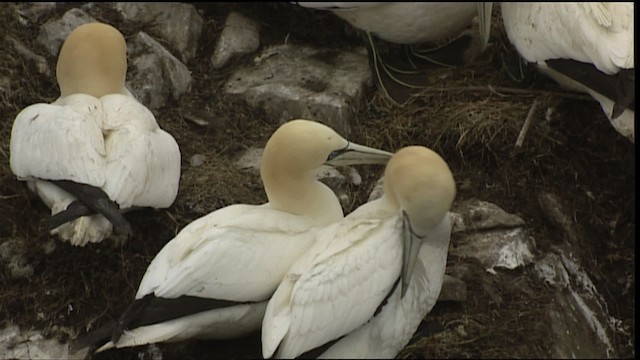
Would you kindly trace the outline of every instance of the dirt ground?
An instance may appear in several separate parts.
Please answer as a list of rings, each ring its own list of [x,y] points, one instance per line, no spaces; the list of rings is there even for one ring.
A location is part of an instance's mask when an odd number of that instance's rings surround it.
[[[500,46],[504,36],[498,22],[493,26],[492,48],[473,63],[453,69],[436,69],[430,74],[432,86],[417,94],[403,107],[392,106],[372,88],[358,112],[350,139],[359,143],[392,151],[413,143],[432,147],[447,160],[458,183],[457,201],[473,198],[484,199],[522,217],[536,240],[537,254],[543,254],[554,244],[561,243],[563,235],[546,220],[536,198],[542,190],[557,195],[568,206],[580,231],[579,258],[608,304],[611,315],[630,328],[629,336],[618,335],[611,340],[619,357],[635,357],[635,146],[613,130],[597,102],[572,97],[554,83],[540,76],[524,87],[510,80],[500,65]],[[55,250],[47,256],[41,248],[50,241],[47,231],[49,209],[14,176],[9,167],[9,141],[12,122],[19,110],[35,102],[50,102],[59,95],[55,79],[38,74],[34,63],[22,60],[13,47],[5,44],[0,52],[0,74],[10,78],[10,90],[0,92],[0,243],[11,240],[26,244],[26,259],[35,269],[30,279],[11,279],[6,267],[0,274],[0,322],[11,321],[23,328],[45,329],[44,335],[66,341],[119,316],[131,301],[149,262],[167,241],[193,219],[231,203],[263,203],[266,199],[259,178],[236,169],[232,162],[247,146],[262,146],[279,124],[222,94],[222,85],[234,68],[252,60],[250,54],[217,71],[210,68],[209,60],[229,10],[236,10],[262,23],[261,47],[285,42],[347,49],[360,43],[336,17],[286,4],[194,4],[203,12],[205,27],[197,57],[188,66],[196,80],[191,92],[176,102],[169,101],[158,115],[158,123],[175,137],[182,151],[182,176],[177,200],[168,210],[143,210],[127,214],[136,236],[121,247],[110,241],[77,249],[54,238]],[[398,356],[402,358],[479,357],[529,358],[548,357],[549,335],[539,329],[545,305],[553,300],[551,289],[531,281],[532,293],[519,292],[512,282],[520,274],[532,273],[532,266],[512,271],[501,271],[489,281],[474,282],[482,268],[475,261],[450,257],[448,262],[468,269],[461,277],[468,284],[467,302],[438,304],[426,318],[409,347]],[[242,339],[215,342],[193,341],[174,344],[157,344],[165,359],[260,358],[259,334]],[[11,3],[0,4],[0,27],[38,53],[46,54],[35,42],[38,27],[24,27],[14,20]],[[361,167],[364,185],[352,189],[356,194],[346,213],[363,203],[383,170],[379,167]],[[95,354],[94,359],[151,359],[146,347]],[[522,147],[514,151],[514,145],[531,104],[537,97],[541,104]],[[107,11],[97,19],[116,25],[127,37],[135,35],[136,26],[122,23]],[[207,157],[204,166],[191,167],[188,160],[196,153]],[[184,118],[194,114],[210,121],[208,126],[199,126]],[[556,105],[555,118],[545,121],[545,108]],[[57,15],[78,4],[61,5]],[[466,337],[453,330],[463,323]],[[62,333],[57,326],[71,327],[73,333]],[[50,59],[51,70],[56,60]]]

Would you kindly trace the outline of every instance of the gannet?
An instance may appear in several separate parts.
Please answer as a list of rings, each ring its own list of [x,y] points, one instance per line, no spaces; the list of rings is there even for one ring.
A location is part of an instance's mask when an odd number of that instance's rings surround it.
[[[125,79],[127,67],[126,44],[123,36],[115,27],[100,23],[89,23],[77,27],[68,35],[59,53],[56,74],[61,96],[51,104],[39,103],[28,106],[17,115],[13,125],[10,142],[10,167],[19,180],[25,181],[52,211],[51,233],[72,244],[80,246],[101,241],[112,234],[113,227],[129,237],[132,228],[120,212],[133,207],[167,208],[172,204],[177,195],[180,172],[180,150],[174,138],[159,127],[153,114],[125,88]]]
[[[442,286],[446,264],[451,228],[448,212],[454,199],[456,191],[453,176],[446,162],[432,150],[421,146],[409,146],[398,151],[388,162],[384,176],[384,193],[382,197],[361,206],[342,220],[322,230],[316,243],[289,270],[267,305],[262,327],[262,349],[264,358],[317,358],[393,358],[407,344],[423,318],[435,304]]]
[[[179,341],[191,338],[220,339],[238,337],[259,329],[267,302],[291,264],[314,243],[316,231],[343,218],[343,210],[337,197],[330,188],[315,179],[314,175],[325,165],[384,164],[392,154],[387,152],[349,142],[328,126],[308,120],[293,120],[282,125],[274,132],[266,144],[261,162],[260,171],[268,202],[262,205],[234,204],[214,211],[190,223],[162,248],[149,265],[131,305],[118,321],[107,324],[78,342],[76,348],[90,344],[103,345],[96,351],[159,342]]]
[[[598,101],[615,129],[633,142],[635,138],[634,122],[635,102],[634,37],[634,4],[630,2],[597,2],[545,3],[502,3],[501,7],[503,20],[506,32],[510,41],[525,60],[535,65],[538,70],[569,89],[588,93]]]
[[[405,69],[398,69],[386,64],[380,56],[374,41],[372,35],[391,43],[407,45],[413,45],[428,42],[439,42],[458,38],[471,23],[474,17],[478,15],[481,48],[485,49],[489,40],[493,2],[334,2],[295,2],[300,6],[322,10],[329,10],[355,27],[364,31],[367,35],[367,45],[376,84],[385,96],[398,104],[404,101],[396,84],[409,88],[419,88],[423,86],[414,84],[418,74],[421,70],[418,65],[421,59],[433,63],[445,65],[429,57],[429,51],[417,51],[411,46],[406,49],[407,59],[410,66]],[[411,74],[412,82],[404,75]]]

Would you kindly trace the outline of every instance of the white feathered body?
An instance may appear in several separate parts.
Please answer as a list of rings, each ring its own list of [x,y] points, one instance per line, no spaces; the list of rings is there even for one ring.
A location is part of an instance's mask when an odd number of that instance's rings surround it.
[[[524,59],[537,65],[540,71],[551,77],[563,86],[573,90],[588,93],[599,101],[605,113],[610,120],[615,99],[611,99],[551,69],[546,65],[545,60],[554,59],[569,59],[592,64],[599,70],[608,75],[615,75],[622,69],[631,69],[635,68],[634,51],[634,4],[630,2],[575,2],[571,3],[559,2],[553,3],[542,2],[538,3],[502,3],[501,7],[504,26],[509,39]],[[634,112],[628,109],[611,123],[622,134],[634,141]]]
[[[152,113],[129,94],[112,94],[97,98],[84,94],[74,94],[57,100],[51,104],[40,103],[29,106],[18,114],[13,125],[10,144],[10,163],[12,170],[20,180],[27,181],[31,189],[37,193],[54,214],[66,209],[75,198],[46,180],[69,180],[102,188],[123,210],[133,206],[163,208],[172,204],[177,194],[180,172],[180,154],[178,146],[172,136],[160,129]],[[112,226],[101,214],[78,218],[53,230],[63,239],[75,245],[84,245],[88,242],[100,242],[111,234]]]
[[[439,260],[426,266],[418,264],[404,300],[399,300],[399,291],[395,291],[379,314],[374,317],[375,311],[392,289],[400,275],[402,263],[402,218],[386,204],[386,199],[382,198],[363,205],[340,222],[323,229],[316,244],[294,264],[274,294],[267,307],[262,328],[263,355],[268,358],[275,353],[276,358],[292,358],[340,337],[346,335],[321,356],[342,358],[394,356],[408,341],[422,319],[435,302],[423,301],[439,294],[446,258],[446,248],[434,257]],[[424,246],[421,255],[425,261],[434,256]]]
[[[553,3],[541,2],[539,3],[502,3],[502,14],[505,28],[509,39],[527,61],[536,63],[549,59],[570,59],[593,64],[600,70],[609,75],[615,74],[622,68],[634,68],[633,29],[633,3],[575,2],[571,3],[557,2]]]
[[[477,14],[477,3],[455,2],[372,2],[358,3],[338,2],[334,3],[310,2],[297,2],[301,6],[319,9],[327,9],[332,11],[338,16],[346,20],[355,27],[371,32],[382,39],[393,43],[404,44],[414,44],[426,42],[435,42],[457,36],[471,24],[473,19]]]
[[[139,286],[136,300],[152,293],[157,297],[176,298],[185,295],[222,300],[253,303],[203,312],[158,324],[126,330],[118,342],[117,347],[122,347],[161,341],[178,341],[190,338],[220,339],[237,337],[259,329],[267,302],[290,267],[313,243],[320,224],[315,219],[292,214],[271,208],[269,204],[259,205],[236,204],[220,209],[196,220],[187,226],[159,252],[149,266]],[[336,221],[343,217],[341,212],[329,221]],[[114,347],[111,341],[99,351]]]
[[[424,243],[420,249],[419,256],[405,295],[401,298],[401,288],[398,286],[381,311],[367,323],[338,341],[318,358],[394,358],[409,342],[423,319],[431,310],[436,303],[442,287],[445,272],[451,228],[448,214],[432,235],[444,240],[436,244],[432,243]]]

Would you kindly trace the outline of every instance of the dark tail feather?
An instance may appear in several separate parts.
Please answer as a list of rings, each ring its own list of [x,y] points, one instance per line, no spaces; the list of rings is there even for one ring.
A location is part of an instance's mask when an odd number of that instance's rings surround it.
[[[80,217],[95,214],[95,211],[94,211],[79,201],[75,200],[64,210],[52,216],[49,223],[49,230],[52,230],[66,223],[74,220]]]
[[[117,232],[124,234],[129,238],[132,234],[132,230],[130,225],[121,213],[118,205],[109,199],[108,195],[101,189],[87,184],[78,183],[68,180],[56,180],[51,182],[73,195],[81,202],[89,208],[106,217],[113,225]]]
[[[116,324],[116,321],[112,320],[94,330],[93,330],[82,337],[71,343],[70,350],[75,351],[88,347],[96,348],[108,342]]]
[[[125,330],[134,329],[140,327],[164,322],[205,311],[253,303],[251,302],[239,302],[189,296],[181,296],[177,298],[162,298],[157,297],[153,294],[148,294],[140,299],[136,299],[122,315],[114,328],[111,341],[117,343],[122,334]]]
[[[616,97],[612,115],[612,119],[614,119],[621,115],[624,110],[628,108],[635,111],[635,73],[634,69],[622,69],[618,74],[617,98]]]
[[[550,59],[545,61],[549,67],[590,88],[610,99],[614,102],[614,108],[611,118],[613,119],[617,117],[627,108],[635,110],[635,76],[634,69],[621,69],[617,75],[609,75],[600,71],[592,64],[579,62],[574,60],[562,59]]]
[[[111,334],[111,340],[115,345],[121,336],[125,329],[128,329],[130,324],[137,319],[143,316],[146,309],[153,296],[154,295],[150,294],[140,299],[136,299],[127,309],[120,317],[114,327]]]

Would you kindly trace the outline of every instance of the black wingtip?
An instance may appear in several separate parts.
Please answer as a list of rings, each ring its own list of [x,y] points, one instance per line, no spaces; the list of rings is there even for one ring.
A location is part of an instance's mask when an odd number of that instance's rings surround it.
[[[76,200],[68,205],[67,209],[57,213],[52,216],[49,223],[49,230],[52,230],[66,223],[74,220],[80,217],[94,214],[96,212],[91,209],[77,200]]]
[[[71,343],[69,349],[74,352],[89,347],[91,352],[99,346],[101,346],[108,342],[110,335],[111,335],[116,324],[116,321],[111,320],[100,327],[88,333],[76,340]]]
[[[109,198],[107,194],[100,188],[93,186],[68,180],[55,180],[51,182],[74,196],[87,207],[96,212],[101,214],[111,222],[117,232],[124,235],[128,238],[132,236],[133,232],[131,226],[124,216],[121,214],[119,206]]]
[[[618,117],[627,109],[635,111],[635,69],[621,69],[617,76],[616,97],[611,118],[615,119]]]

